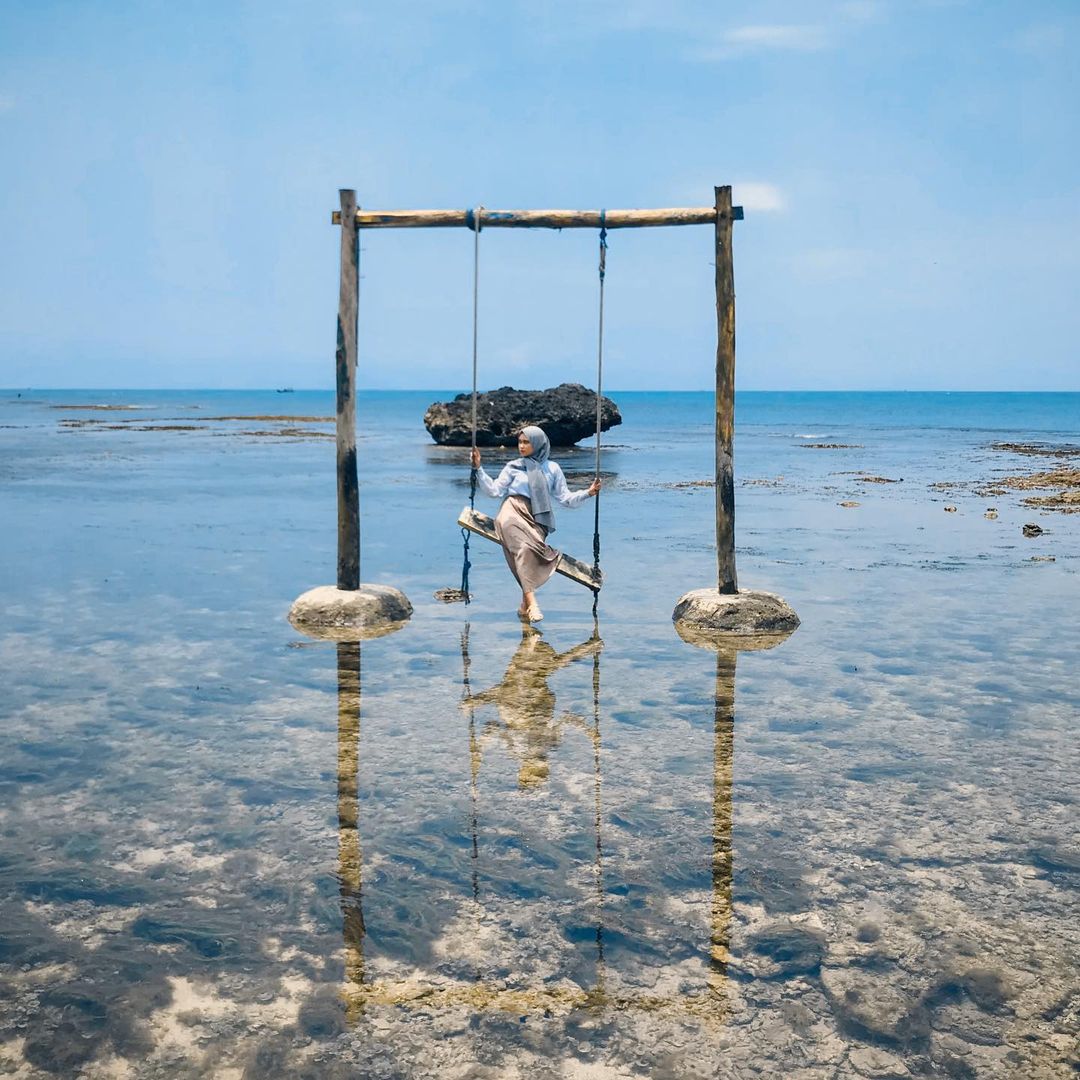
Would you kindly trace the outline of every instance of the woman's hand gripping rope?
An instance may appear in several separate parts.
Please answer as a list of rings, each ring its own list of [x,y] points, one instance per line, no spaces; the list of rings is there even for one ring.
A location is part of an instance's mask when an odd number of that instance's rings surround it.
[[[471,468],[476,469],[481,468],[481,458],[479,448],[472,448],[470,456]],[[587,490],[590,497],[595,497],[601,489],[602,485],[602,481],[598,476],[592,482]]]

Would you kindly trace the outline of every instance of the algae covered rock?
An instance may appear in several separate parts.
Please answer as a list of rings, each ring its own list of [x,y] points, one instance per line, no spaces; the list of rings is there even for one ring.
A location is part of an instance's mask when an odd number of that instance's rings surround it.
[[[477,395],[477,446],[515,446],[520,428],[531,425],[539,426],[544,430],[553,446],[569,446],[596,433],[596,393],[580,384],[564,383],[556,387],[543,390],[518,390],[509,386]],[[452,446],[470,446],[472,441],[472,395],[465,392],[449,402],[437,402],[428,407],[424,417],[425,428],[437,444]],[[601,402],[601,430],[605,431],[623,422],[618,408],[610,398],[602,397]]]

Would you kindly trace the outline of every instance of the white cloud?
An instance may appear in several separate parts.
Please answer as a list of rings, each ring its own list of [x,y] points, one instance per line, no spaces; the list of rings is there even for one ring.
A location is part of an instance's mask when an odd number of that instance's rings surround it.
[[[787,195],[778,185],[764,181],[748,180],[731,182],[733,204],[743,206],[747,211],[760,212],[784,212],[788,207]],[[722,169],[718,169],[715,175],[696,176],[692,178],[684,177],[671,184],[666,197],[671,206],[712,206],[714,185],[725,180]]]
[[[661,29],[685,30],[687,21],[685,13],[660,0],[619,0],[619,2],[608,5],[600,5],[601,10],[606,9],[606,14],[614,26],[626,30]]]
[[[703,53],[704,59],[723,59],[738,54],[771,50],[807,52],[820,50],[828,47],[829,39],[824,27],[817,25],[775,24],[760,24],[737,27],[726,31],[721,36],[720,45]]]
[[[787,209],[787,200],[783,191],[777,186],[768,182],[754,181],[735,181],[733,185],[733,200],[736,204],[741,205],[748,211],[767,212],[781,212]]]
[[[848,0],[839,6],[839,12],[841,16],[855,22],[870,22],[878,20],[884,16],[886,9],[886,4],[881,0]]]

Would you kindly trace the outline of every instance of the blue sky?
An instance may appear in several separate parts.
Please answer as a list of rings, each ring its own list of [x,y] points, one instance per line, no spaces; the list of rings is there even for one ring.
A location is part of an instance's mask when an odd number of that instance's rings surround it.
[[[651,0],[503,3],[67,2],[0,0],[0,237],[0,387],[331,387],[339,236],[328,220],[342,186],[372,209],[421,207],[564,208],[710,205],[713,184],[732,183],[747,218],[735,227],[739,387],[746,389],[1080,389],[1080,4],[1034,0],[875,0],[705,3]],[[496,230],[481,234],[481,386],[595,382],[596,234]],[[369,387],[464,388],[471,372],[471,235],[463,229],[363,234],[359,381]],[[607,281],[606,384],[613,389],[710,388],[716,342],[710,228],[613,232]]]

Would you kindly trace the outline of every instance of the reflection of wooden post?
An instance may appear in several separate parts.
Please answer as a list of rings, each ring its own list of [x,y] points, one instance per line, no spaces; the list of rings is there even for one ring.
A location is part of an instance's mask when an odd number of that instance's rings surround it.
[[[362,853],[358,827],[358,761],[360,718],[360,683],[361,647],[359,642],[341,642],[337,646],[338,700],[338,785],[339,871],[345,957],[346,981],[358,987],[362,982],[364,968],[363,945],[365,930],[362,907]]]
[[[338,519],[338,590],[358,590],[360,579],[359,497],[356,452],[356,423],[355,400],[357,356],[358,280],[359,235],[356,225],[356,192],[351,190],[341,190],[341,248],[339,304],[336,357],[336,428]]]
[[[739,651],[772,649],[785,641],[793,630],[752,636],[710,631],[676,621],[676,632],[688,643],[716,653],[714,693],[714,732],[712,852],[711,864],[712,892],[710,919],[710,965],[708,983],[715,1006],[725,992],[727,968],[730,958],[730,940],[733,911],[733,774],[735,739],[735,678]],[[772,596],[772,594],[749,594],[758,596]]]
[[[733,869],[732,846],[733,810],[734,704],[737,651],[718,649],[715,690],[714,735],[712,892],[710,949],[713,971],[722,981],[726,973],[729,956],[730,928],[732,913],[732,877]]]
[[[720,593],[733,594],[738,592],[735,559],[733,441],[735,366],[735,300],[732,250],[731,246],[733,213],[730,186],[715,187],[715,271],[718,336],[716,357],[715,428],[716,533],[718,588]]]

